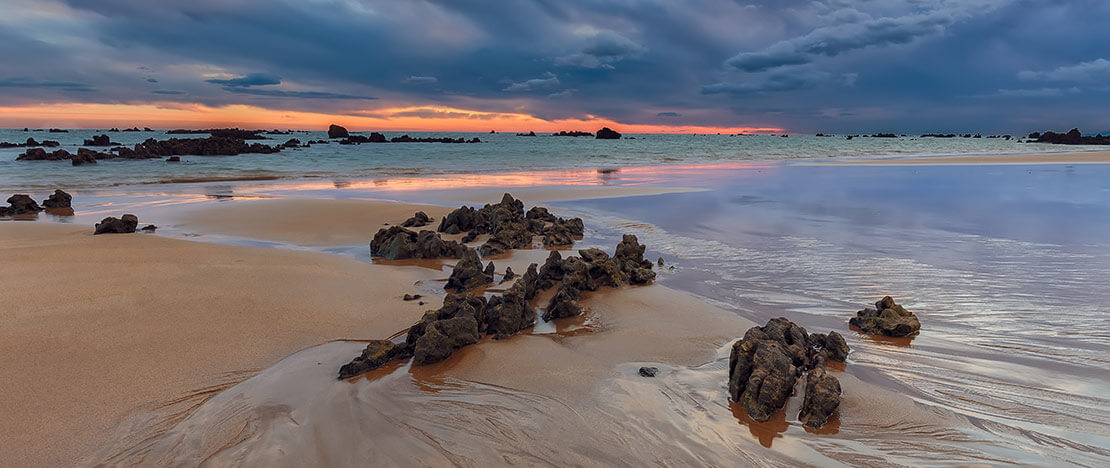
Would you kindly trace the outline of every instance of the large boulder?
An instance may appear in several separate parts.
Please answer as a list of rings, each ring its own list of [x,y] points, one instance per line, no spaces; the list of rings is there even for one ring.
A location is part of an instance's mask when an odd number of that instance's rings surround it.
[[[104,218],[101,222],[95,225],[94,235],[110,233],[135,233],[138,222],[137,217],[131,214],[124,214],[121,218],[109,217]]]
[[[387,228],[380,229],[373,238],[370,244],[371,254],[391,260],[414,258],[432,259],[439,258],[461,258],[467,249],[465,246],[455,241],[445,241],[435,232],[424,230],[417,233],[399,226],[392,226]]]
[[[837,409],[840,403],[841,387],[837,378],[827,373],[823,367],[817,367],[807,372],[804,398],[799,416],[799,420],[803,421],[806,427],[817,429],[825,425],[829,418]]]
[[[14,215],[42,212],[43,208],[38,205],[37,202],[28,195],[24,194],[15,194],[10,197],[7,200],[10,206],[8,209],[8,213]]]
[[[395,344],[388,340],[371,340],[359,356],[354,359],[340,368],[338,378],[342,379],[358,375],[380,367],[386,364],[399,354],[399,349]]]
[[[758,422],[768,421],[774,413],[783,407],[787,399],[791,396],[796,379],[796,369],[787,353],[778,342],[768,339],[761,339],[747,336],[733,345],[730,358],[730,370],[728,387],[730,398],[743,406],[751,418]]]
[[[831,331],[827,334],[815,333],[808,335],[808,341],[811,347],[820,355],[828,360],[841,362],[845,362],[850,350],[843,336],[835,331]]]
[[[596,139],[621,139],[621,134],[607,127],[603,127],[602,129],[598,130],[596,135]]]
[[[895,303],[891,296],[886,296],[875,303],[875,308],[866,308],[857,312],[856,316],[849,320],[849,324],[857,328],[864,333],[878,335],[882,335],[894,337],[904,337],[918,332],[920,328],[920,323],[916,315]]]
[[[72,196],[66,192],[58,189],[46,199],[43,201],[42,206],[47,209],[71,208]]]
[[[467,249],[460,260],[456,264],[445,286],[447,290],[465,291],[474,289],[492,283],[494,278],[491,274],[487,274],[483,269],[482,264],[475,249]],[[490,262],[490,268],[494,264]]]
[[[339,125],[331,124],[328,130],[328,139],[344,138],[348,137],[349,133],[347,129]]]

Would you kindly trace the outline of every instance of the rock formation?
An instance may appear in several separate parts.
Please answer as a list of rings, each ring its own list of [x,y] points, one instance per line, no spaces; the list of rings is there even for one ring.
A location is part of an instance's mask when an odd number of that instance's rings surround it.
[[[72,196],[63,190],[58,189],[46,199],[42,202],[42,208],[49,209],[70,208],[71,206]]]
[[[1110,136],[1104,136],[1100,134],[1093,136],[1083,136],[1077,128],[1074,128],[1063,134],[1050,131],[1030,134],[1029,137],[1034,143],[1044,143],[1070,145],[1110,145]]]
[[[480,234],[490,234],[490,238],[478,250],[484,256],[500,254],[512,249],[530,248],[534,235],[544,235],[546,246],[560,246],[572,244],[575,236],[582,236],[584,230],[581,218],[561,219],[550,214],[546,208],[534,207],[525,214],[523,202],[515,199],[509,194],[505,194],[499,203],[486,205],[480,209],[465,206],[453,211],[443,218],[437,231],[449,234],[469,233],[464,242],[470,242]]]
[[[598,130],[597,134],[596,139],[621,139],[621,134],[607,127],[603,127],[602,129]]]
[[[895,303],[893,297],[887,296],[875,303],[875,308],[866,308],[857,312],[856,316],[849,320],[849,324],[858,328],[863,333],[896,337],[904,337],[918,332],[920,328],[920,323],[916,315]]]
[[[825,360],[842,360],[847,354],[847,346],[838,334],[832,337],[820,334],[808,335],[804,329],[784,318],[776,318],[769,321],[764,327],[751,327],[742,339],[734,342],[730,356],[728,388],[730,399],[742,405],[754,421],[763,422],[769,420],[775,412],[784,407],[787,399],[792,395],[796,380],[805,370],[812,373],[807,377],[821,393],[812,395],[812,405],[804,405],[804,414],[808,416],[811,427],[820,427],[839,404],[839,384],[836,378],[824,373]],[[811,397],[807,392],[806,401],[810,403]]]
[[[424,259],[447,258],[461,258],[467,250],[465,246],[455,241],[445,241],[435,232],[423,230],[418,233],[399,226],[393,226],[380,229],[370,242],[371,255],[393,260],[413,258]]]
[[[484,271],[480,260],[477,253],[474,249],[467,249],[462,257],[456,264],[451,275],[445,285],[445,289],[459,291],[466,291],[490,284],[493,282],[492,268],[488,268]],[[493,263],[489,262],[490,267],[493,267]]]
[[[328,139],[344,138],[348,137],[349,133],[347,129],[339,125],[331,124],[328,130]]]
[[[414,214],[414,216],[404,221],[401,225],[403,227],[422,227],[430,223],[434,220],[422,211],[419,211]]]
[[[138,218],[131,214],[124,214],[121,218],[109,217],[104,218],[101,222],[95,225],[94,235],[110,233],[134,233],[138,224]]]

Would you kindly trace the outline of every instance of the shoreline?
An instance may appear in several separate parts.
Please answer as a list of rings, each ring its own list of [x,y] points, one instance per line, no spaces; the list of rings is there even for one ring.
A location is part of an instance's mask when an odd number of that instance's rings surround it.
[[[1056,153],[976,154],[972,155],[918,156],[896,157],[831,161],[815,161],[797,164],[802,165],[825,166],[932,166],[955,165],[1038,165],[1061,164],[1110,164],[1110,150],[1094,150]]]

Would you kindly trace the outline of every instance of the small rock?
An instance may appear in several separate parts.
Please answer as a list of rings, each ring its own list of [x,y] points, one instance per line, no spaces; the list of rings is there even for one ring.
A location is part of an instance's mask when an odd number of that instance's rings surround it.
[[[426,225],[432,222],[434,220],[422,211],[417,211],[414,216],[404,221],[401,225],[403,227],[421,227]]]
[[[343,379],[361,374],[380,367],[384,365],[394,358],[398,353],[397,347],[391,341],[385,340],[373,340],[366,347],[359,356],[355,358],[349,363],[342,366],[339,371],[338,378]]]
[[[866,308],[857,312],[857,316],[850,319],[849,324],[858,328],[864,333],[882,335],[894,337],[904,337],[918,332],[920,328],[920,323],[916,315],[895,303],[891,296],[886,296],[875,303],[876,308]]]
[[[416,300],[422,298],[422,295],[418,294],[404,294],[403,299],[405,301],[409,301]]]
[[[95,225],[94,235],[109,233],[134,233],[138,224],[138,220],[136,216],[129,214],[124,214],[121,218],[109,217],[104,218],[101,222]]]
[[[47,209],[70,208],[71,204],[72,196],[66,192],[58,189],[46,199],[43,201],[42,206]]]
[[[168,158],[167,157],[166,162],[180,162],[181,160],[179,156],[172,156]]]
[[[638,372],[640,376],[647,377],[655,377],[659,370],[657,367],[640,367]]]
[[[140,229],[141,231],[151,233],[155,232],[157,228],[157,226],[150,224],[148,224]]]
[[[507,266],[506,269],[505,273],[501,282],[503,283],[511,280],[516,277],[516,275],[511,268]]]

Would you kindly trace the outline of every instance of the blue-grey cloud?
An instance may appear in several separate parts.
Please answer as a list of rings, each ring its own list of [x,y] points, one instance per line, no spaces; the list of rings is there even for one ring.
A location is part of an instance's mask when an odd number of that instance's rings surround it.
[[[361,100],[373,100],[378,98],[366,96],[316,91],[298,91],[271,89],[260,89],[248,87],[227,87],[224,91],[237,94],[274,97],[298,98],[317,99]]]
[[[509,92],[522,92],[553,88],[560,85],[558,77],[552,73],[548,72],[540,77],[518,82],[512,82],[502,90]]]
[[[0,78],[0,88],[52,88],[66,91],[81,92],[94,92],[95,88],[83,83],[67,81],[63,81],[41,80],[23,77],[12,77],[10,78]]]
[[[433,76],[423,76],[413,75],[401,81],[410,84],[414,84],[425,85],[434,84],[438,83],[438,79]]]
[[[1102,58],[1071,65],[1063,66],[1048,71],[1023,71],[1018,74],[1019,78],[1026,80],[1035,80],[1082,83],[1093,83],[1105,86],[1110,84],[1110,61]]]
[[[227,79],[210,79],[204,80],[208,83],[217,84],[229,87],[244,87],[259,86],[276,85],[281,84],[281,78],[271,74],[265,73],[251,73],[244,76]]]
[[[181,90],[175,90],[157,89],[150,92],[154,94],[173,96],[185,95],[189,93]]]
[[[672,118],[681,116],[682,115],[676,112],[672,112],[668,111],[669,112],[660,112],[655,115],[658,117],[668,117]]]

